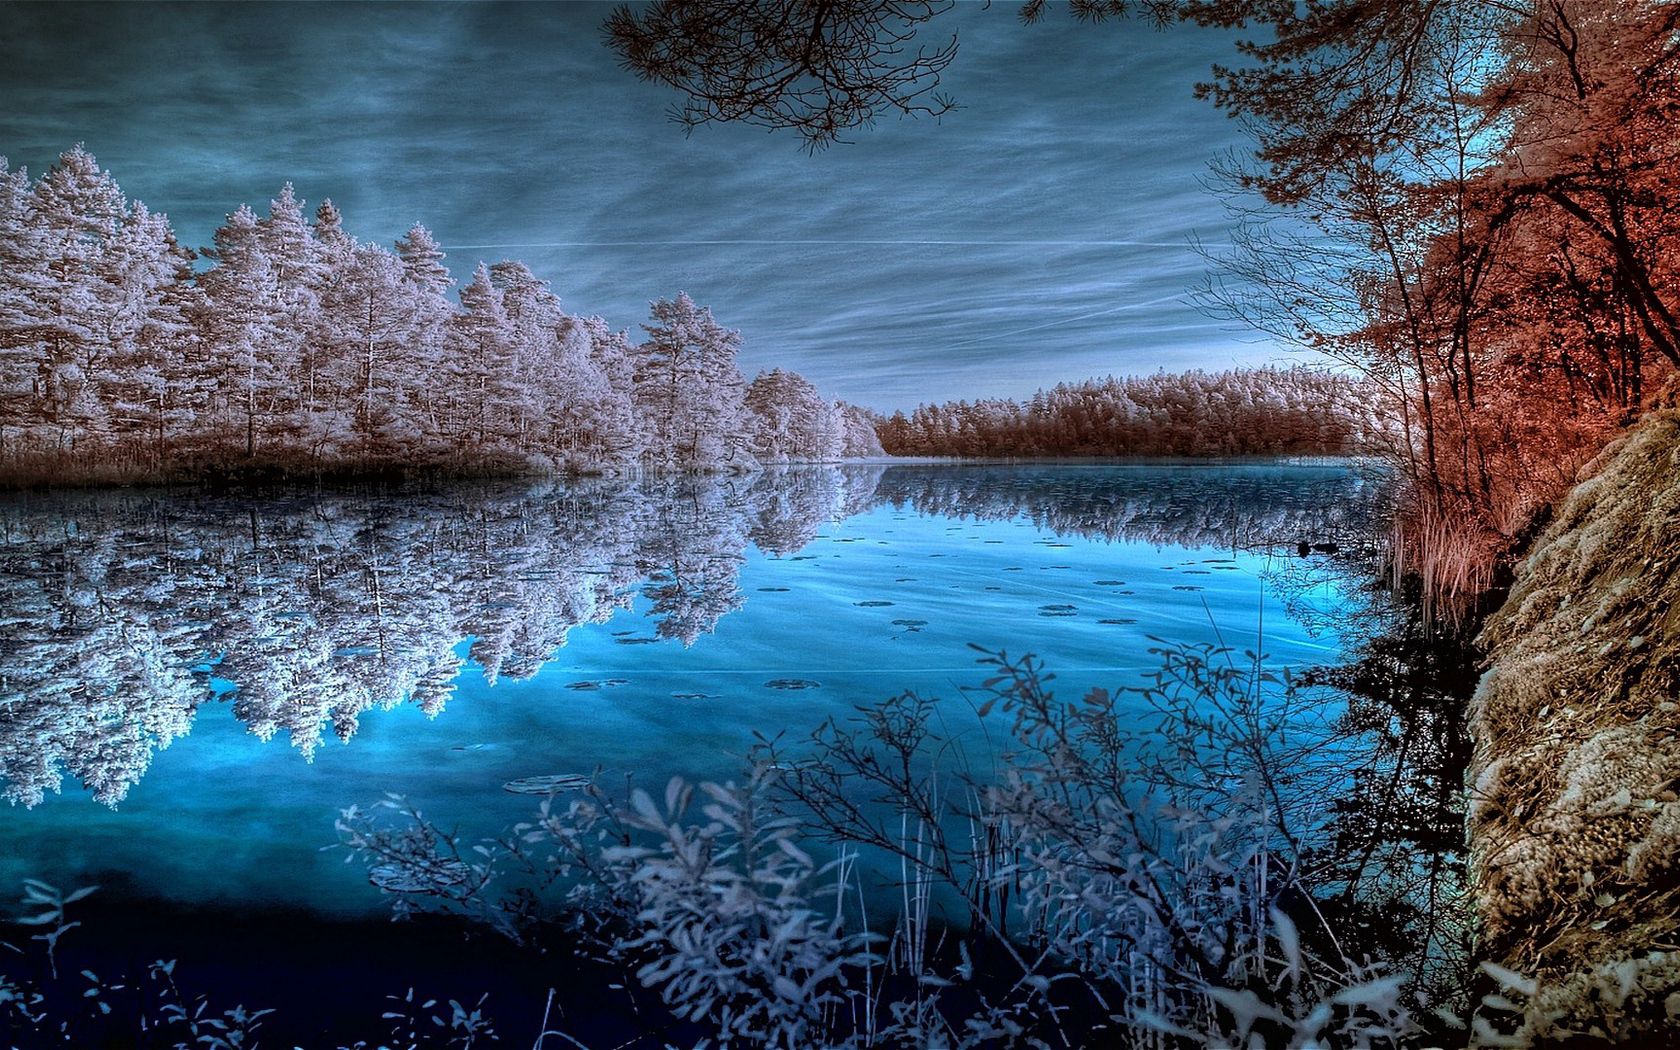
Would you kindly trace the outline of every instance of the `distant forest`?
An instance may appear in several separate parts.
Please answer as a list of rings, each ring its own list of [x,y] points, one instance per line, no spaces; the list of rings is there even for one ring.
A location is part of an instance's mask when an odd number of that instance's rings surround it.
[[[1363,382],[1345,376],[1300,368],[1263,368],[1085,380],[1038,391],[1025,403],[1001,398],[922,405],[909,414],[895,413],[876,428],[888,455],[983,457],[1044,456],[1225,456],[1303,454],[1351,454],[1375,448],[1380,431],[1364,406],[1371,400]]]
[[[165,216],[125,197],[115,179],[78,145],[36,180],[0,159],[0,480],[76,482],[158,479],[255,472],[334,473],[426,469],[472,474],[744,471],[769,464],[880,456],[1083,456],[1338,453],[1358,449],[1365,431],[1351,380],[1299,370],[1266,369],[1090,381],[1039,392],[1028,404],[994,400],[929,405],[888,418],[824,397],[802,375],[774,368],[748,382],[735,364],[741,337],[684,294],[654,301],[640,343],[599,317],[576,315],[523,262],[482,263],[458,289],[434,235],[417,223],[389,249],[351,237],[336,206],[324,200],[310,217],[288,183],[261,214],[241,205],[200,253],[180,246]]]
[[[453,280],[432,233],[416,224],[390,249],[354,239],[330,200],[319,204],[311,223],[289,184],[261,216],[243,205],[215,232],[206,270],[177,241],[165,216],[128,199],[91,153],[77,146],[36,181],[0,160],[0,469],[14,478],[112,478],[185,475],[228,469],[343,471],[422,466],[477,472],[572,472],[740,470],[766,463],[879,454],[867,414],[821,397],[809,380],[775,369],[748,382],[735,365],[741,338],[685,295],[654,301],[639,344],[598,317],[570,315],[547,285],[519,261],[480,265],[452,303]]]

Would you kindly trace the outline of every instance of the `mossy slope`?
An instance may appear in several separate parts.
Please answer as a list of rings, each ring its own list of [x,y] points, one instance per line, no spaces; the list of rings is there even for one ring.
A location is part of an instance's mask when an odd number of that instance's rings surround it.
[[[1488,621],[1481,639],[1491,659],[1472,704],[1471,729],[1475,742],[1470,819],[1473,873],[1490,956],[1539,983],[1527,1005],[1523,1035],[1548,1042],[1573,1036],[1627,1041],[1680,1027],[1680,800],[1680,417],[1680,411],[1653,414],[1590,465],[1520,569],[1507,603]]]

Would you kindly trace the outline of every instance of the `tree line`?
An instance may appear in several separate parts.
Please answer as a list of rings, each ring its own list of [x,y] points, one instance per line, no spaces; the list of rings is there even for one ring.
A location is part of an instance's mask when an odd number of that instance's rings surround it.
[[[1302,454],[1347,455],[1376,446],[1375,421],[1363,407],[1362,384],[1345,376],[1300,368],[1267,368],[1089,379],[1038,391],[1024,402],[1007,399],[958,400],[920,406],[907,415],[899,411],[878,423],[879,438],[887,454],[967,457],[1086,456],[1090,457],[1169,456],[1193,457]]]
[[[311,217],[288,183],[261,216],[247,205],[230,214],[202,254],[179,245],[166,217],[126,198],[115,179],[78,145],[36,180],[0,159],[0,471],[13,476],[150,477],[233,470],[343,471],[427,466],[474,472],[578,472],[742,470],[764,463],[878,454],[868,418],[858,409],[824,399],[807,379],[779,368],[748,382],[735,364],[741,337],[684,294],[654,302],[640,343],[598,317],[569,314],[549,286],[520,261],[481,264],[458,290],[434,235],[417,223],[389,249],[351,237],[336,206],[324,200]]]

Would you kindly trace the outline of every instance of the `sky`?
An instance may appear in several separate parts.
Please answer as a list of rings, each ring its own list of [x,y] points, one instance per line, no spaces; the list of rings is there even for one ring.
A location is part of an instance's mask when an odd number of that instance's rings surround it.
[[[331,197],[358,238],[389,243],[418,220],[437,234],[459,279],[481,260],[521,259],[548,280],[571,312],[598,314],[639,336],[649,300],[685,291],[743,334],[742,369],[794,368],[829,394],[885,411],[943,399],[1029,395],[1035,388],[1091,376],[1283,362],[1286,351],[1196,309],[1190,297],[1210,266],[1193,243],[1218,248],[1230,226],[1207,166],[1246,142],[1237,124],[1191,94],[1214,62],[1234,57],[1231,36],[1187,27],[1160,31],[1136,22],[1084,26],[1060,11],[1029,27],[1018,22],[1014,0],[963,3],[922,30],[932,44],[956,35],[960,50],[942,85],[963,107],[939,120],[889,120],[811,156],[792,133],[718,124],[687,134],[668,118],[677,93],[624,73],[599,31],[607,4],[0,5],[0,154],[38,174],[68,146],[84,142],[133,198],[169,215],[183,243],[197,248],[240,202],[261,210],[287,180],[310,205]]]

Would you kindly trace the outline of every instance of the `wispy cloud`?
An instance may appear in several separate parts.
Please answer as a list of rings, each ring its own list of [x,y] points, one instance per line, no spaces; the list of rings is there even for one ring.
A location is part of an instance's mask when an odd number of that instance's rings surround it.
[[[1194,29],[1157,33],[1133,22],[1097,27],[1062,18],[1022,27],[1005,6],[958,5],[946,18],[964,49],[946,84],[966,107],[939,122],[891,121],[812,158],[794,140],[742,127],[712,127],[687,138],[665,118],[673,96],[623,73],[599,40],[607,5],[1,5],[0,153],[39,171],[65,146],[84,140],[133,195],[170,214],[186,244],[200,245],[239,202],[262,206],[289,179],[309,201],[332,196],[359,237],[388,242],[421,220],[447,245],[458,277],[483,258],[524,257],[574,308],[633,328],[653,298],[685,289],[745,334],[744,367],[793,366],[836,395],[888,409],[931,397],[1015,396],[1068,377],[1272,359],[1278,351],[1197,314],[1186,295],[1206,269],[1191,240],[1218,243],[1228,235],[1224,212],[1200,185],[1209,161],[1240,142],[1238,126],[1191,97],[1192,83],[1229,50],[1229,40]]]

